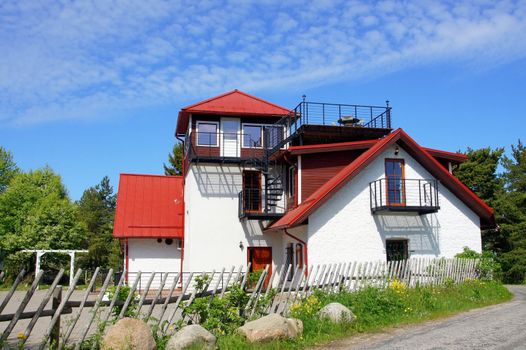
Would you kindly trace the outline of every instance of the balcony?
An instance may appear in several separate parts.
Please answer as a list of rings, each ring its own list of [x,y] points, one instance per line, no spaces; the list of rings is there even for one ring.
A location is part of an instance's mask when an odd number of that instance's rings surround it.
[[[412,212],[421,215],[438,212],[440,208],[438,194],[438,181],[434,179],[402,179],[394,177],[380,179],[369,183],[370,195],[370,207],[373,214],[389,212]]]
[[[239,204],[238,205],[239,219],[260,220],[269,220],[276,219],[284,215],[286,207],[285,200],[283,194],[283,190],[278,188],[268,188],[267,190],[261,189],[246,189],[238,193]]]
[[[271,140],[277,143],[283,140],[283,127],[281,133],[277,133],[273,127],[271,132],[265,131],[261,137],[256,139],[251,135],[242,133],[204,132],[192,132],[189,137],[185,140],[185,154],[188,161],[203,161],[233,163],[238,163],[247,161],[258,162],[263,160],[267,150],[274,147],[275,143],[271,143]],[[268,135],[274,136],[271,139]]]
[[[288,138],[279,143],[276,139],[274,143],[277,145],[274,150],[296,137],[297,135],[302,134],[308,138],[303,140],[308,143],[326,143],[327,141],[334,142],[363,139],[373,139],[380,138],[388,134],[391,130],[391,108],[387,101],[386,106],[375,106],[340,104],[313,102],[302,101],[290,113],[279,120],[275,125],[279,125],[284,126],[287,131]],[[268,136],[272,139],[272,134]]]

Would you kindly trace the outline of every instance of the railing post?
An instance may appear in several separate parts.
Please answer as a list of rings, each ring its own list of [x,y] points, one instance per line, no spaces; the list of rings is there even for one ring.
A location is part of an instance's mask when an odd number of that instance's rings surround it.
[[[419,206],[422,207],[422,201],[421,186],[421,181],[419,178],[418,182],[419,192]]]
[[[52,348],[58,348],[60,336],[60,329],[61,317],[59,313],[50,335],[50,343]],[[62,286],[58,285],[53,292],[52,299],[52,309],[57,311],[62,300]]]

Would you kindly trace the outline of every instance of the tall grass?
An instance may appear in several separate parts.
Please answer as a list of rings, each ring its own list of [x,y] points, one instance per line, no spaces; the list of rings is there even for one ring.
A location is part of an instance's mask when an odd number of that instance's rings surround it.
[[[357,333],[377,331],[387,327],[433,319],[450,315],[467,310],[507,301],[512,297],[511,293],[499,283],[491,281],[470,280],[460,284],[448,283],[442,286],[427,286],[412,288],[408,288],[403,284],[396,281],[390,284],[389,288],[381,289],[370,287],[351,293],[344,291],[333,294],[329,294],[318,291],[291,307],[291,316],[301,319],[304,324],[304,333],[301,338],[287,341],[277,341],[264,344],[248,344],[240,336],[232,335],[217,338],[220,349],[298,349],[353,335]],[[353,324],[333,324],[327,321],[318,319],[316,315],[320,308],[332,302],[338,302],[350,308],[357,318]]]

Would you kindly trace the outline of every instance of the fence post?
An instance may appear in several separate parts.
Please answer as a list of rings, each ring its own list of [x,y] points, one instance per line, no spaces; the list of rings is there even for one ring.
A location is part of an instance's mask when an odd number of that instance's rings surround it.
[[[50,344],[56,344],[53,346],[58,347],[60,335],[60,331],[61,317],[59,312],[55,323],[51,331],[50,338]],[[62,286],[58,285],[53,292],[52,299],[52,309],[57,311],[62,300]]]

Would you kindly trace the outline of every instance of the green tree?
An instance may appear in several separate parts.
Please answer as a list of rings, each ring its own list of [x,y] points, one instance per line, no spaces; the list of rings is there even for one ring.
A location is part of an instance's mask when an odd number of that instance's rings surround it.
[[[180,175],[182,172],[183,147],[183,143],[176,143],[173,147],[172,152],[168,156],[168,165],[163,164],[164,170],[165,175]]]
[[[494,150],[488,147],[476,150],[469,148],[466,152],[469,161],[467,161],[454,170],[454,175],[460,180],[490,206],[494,208],[496,207],[497,198],[503,193],[503,181],[496,172],[501,161],[504,150],[503,148],[498,148]],[[499,230],[494,229],[492,230],[483,230],[482,235],[483,249],[497,252],[501,252],[508,249],[508,241],[504,234]]]
[[[20,172],[13,177],[7,190],[0,195],[0,247],[6,256],[6,270],[10,273],[15,273],[23,266],[31,268],[32,255],[19,252],[23,249],[79,249],[85,239],[85,226],[77,220],[77,208],[70,200],[60,177],[49,168],[45,168],[25,173]],[[50,264],[59,262],[61,258],[51,257],[47,259]]]
[[[79,221],[83,222],[87,229],[87,238],[86,245],[89,251],[88,254],[79,258],[80,263],[83,267],[93,269],[99,266],[106,267],[119,268],[121,264],[119,241],[112,238],[114,216],[116,205],[116,196],[113,191],[109,178],[105,176],[100,183],[85,190],[78,204],[79,208]]]
[[[476,150],[469,148],[465,153],[469,160],[463,163],[454,171],[454,175],[482,199],[491,206],[493,202],[502,191],[503,183],[496,172],[502,157],[504,151],[503,147],[493,150],[489,147]]]
[[[501,264],[503,268],[504,278],[506,282],[515,283],[522,283],[526,282],[526,147],[519,141],[517,146],[512,146],[512,152],[511,157],[504,156],[502,163],[504,170],[502,177],[504,181],[505,190],[501,195],[495,205],[496,211],[496,220],[500,227],[500,231],[507,241],[507,249],[500,257]]]
[[[12,179],[18,172],[18,168],[15,163],[12,156],[11,152],[7,151],[7,150],[0,146],[0,193],[4,192]]]

